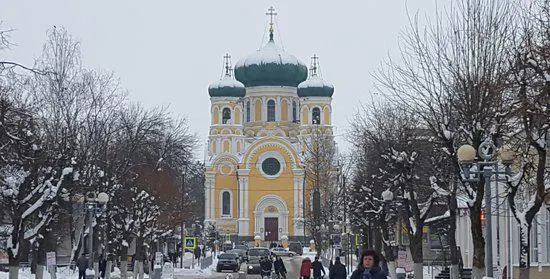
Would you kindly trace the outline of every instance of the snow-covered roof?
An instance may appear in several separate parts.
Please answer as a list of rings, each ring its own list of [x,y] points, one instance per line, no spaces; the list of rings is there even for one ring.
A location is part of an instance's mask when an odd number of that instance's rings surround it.
[[[334,87],[331,83],[327,82],[318,75],[314,74],[308,79],[298,85],[298,90],[297,92],[299,97],[317,96],[326,97],[332,97],[334,91]]]
[[[269,41],[265,46],[255,52],[240,60],[239,60],[235,66],[235,68],[243,67],[251,65],[256,65],[273,63],[280,64],[300,64],[306,66],[301,62],[294,56],[288,53],[281,49],[276,45],[274,41]]]
[[[208,90],[211,97],[245,97],[245,89],[244,85],[240,82],[236,80],[230,75],[224,75],[224,77],[218,81],[214,82],[209,86]]]
[[[260,86],[286,86],[295,87],[307,78],[307,67],[301,61],[291,54],[286,52],[277,46],[273,40],[270,40],[265,46],[244,58],[240,59],[235,66],[235,77],[247,87]]]

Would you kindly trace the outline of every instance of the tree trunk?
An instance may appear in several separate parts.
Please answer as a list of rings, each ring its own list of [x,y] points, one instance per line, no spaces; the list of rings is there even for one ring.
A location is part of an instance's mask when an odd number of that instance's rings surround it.
[[[13,255],[11,249],[8,249],[9,269],[9,279],[18,279],[18,274],[20,262],[20,252],[19,252],[15,255]],[[21,248],[20,246],[18,250],[22,249]]]
[[[481,202],[478,207],[477,202],[470,209],[471,231],[472,236],[474,253],[473,254],[472,272],[473,278],[471,279],[482,279],[485,275],[485,240],[483,236],[481,218]],[[478,196],[482,194],[478,192]]]
[[[531,226],[526,220],[522,220],[519,227],[520,245],[520,255],[519,264],[520,278],[524,279],[529,279],[530,256],[529,250],[530,244],[530,236]]]
[[[139,237],[136,240],[135,259],[134,276],[135,279],[138,274],[140,279],[143,279],[143,272],[144,274],[143,264],[145,259],[144,242],[143,238]]]
[[[449,196],[448,201],[449,205],[448,209],[450,214],[449,225],[447,236],[448,243],[450,250],[451,267],[450,272],[450,279],[458,279],[460,275],[460,266],[459,268],[461,254],[460,256],[459,254],[456,241],[456,217],[457,209],[456,194],[453,190],[453,194]]]
[[[410,245],[409,247],[410,251],[414,264],[414,278],[417,279],[423,279],[423,259],[422,236],[422,231],[420,231],[413,235],[409,234],[410,241]]]
[[[43,279],[44,268],[45,266],[46,261],[45,246],[45,242],[46,242],[44,238],[40,238],[36,240],[37,242],[38,247],[34,250],[34,255],[35,253],[34,259],[36,262],[36,269],[35,278],[38,279]]]
[[[121,277],[122,279],[126,279],[128,278],[128,274],[127,270],[128,266],[128,247],[122,246],[121,250],[120,251],[120,255],[121,259],[120,263]]]

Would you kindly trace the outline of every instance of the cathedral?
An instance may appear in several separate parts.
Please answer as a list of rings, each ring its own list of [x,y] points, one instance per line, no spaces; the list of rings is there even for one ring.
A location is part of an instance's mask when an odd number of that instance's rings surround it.
[[[214,226],[221,235],[230,236],[232,240],[245,241],[261,240],[266,241],[278,241],[285,239],[302,241],[308,233],[304,225],[305,212],[309,211],[311,187],[307,185],[303,139],[315,129],[332,138],[331,114],[332,110],[331,104],[334,87],[319,76],[318,59],[314,54],[309,71],[304,63],[281,48],[274,39],[273,16],[277,14],[270,8],[269,40],[263,47],[238,61],[233,69],[229,55],[225,55],[225,73],[221,79],[211,84],[208,89],[211,105],[211,118],[206,155],[205,208],[205,224]]]

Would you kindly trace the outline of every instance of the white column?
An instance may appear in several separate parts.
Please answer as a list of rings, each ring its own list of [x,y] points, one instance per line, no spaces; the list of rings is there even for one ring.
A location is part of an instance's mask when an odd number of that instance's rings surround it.
[[[249,229],[249,223],[250,221],[248,217],[248,188],[249,174],[250,170],[246,169],[238,169],[239,181],[239,202],[240,206],[238,222],[239,230],[239,236],[250,236]]]
[[[214,220],[216,219],[215,212],[216,201],[215,198],[215,175],[213,174],[211,174],[210,183],[209,182],[210,188],[210,202],[211,200],[210,207],[210,219]]]
[[[297,236],[304,236],[304,231],[303,220],[304,222],[303,213],[303,193],[304,173],[304,169],[293,169],[294,179],[294,213],[293,211],[294,235]]]
[[[267,102],[266,98],[262,98],[262,120],[265,122],[267,122]]]
[[[281,103],[281,98],[279,97],[276,98],[275,115],[275,120],[276,122],[280,122],[281,120],[281,110],[282,112]]]
[[[207,172],[205,175],[205,199],[206,197],[205,204],[205,219],[214,221],[215,217],[215,199],[214,195],[215,189],[215,173],[213,172]]]

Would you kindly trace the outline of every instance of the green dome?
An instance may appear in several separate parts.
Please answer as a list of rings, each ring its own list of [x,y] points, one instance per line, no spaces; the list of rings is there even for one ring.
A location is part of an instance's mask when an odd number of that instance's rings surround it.
[[[247,87],[262,86],[285,86],[296,87],[307,78],[307,67],[294,56],[285,52],[278,47],[271,39],[263,48],[248,56],[242,59],[236,64],[235,71],[235,78]]]
[[[213,83],[209,86],[208,90],[210,97],[245,97],[245,89],[244,85],[240,82],[236,80],[230,75],[226,74],[223,78]]]
[[[322,78],[315,74],[313,74],[310,78],[303,82],[298,85],[297,93],[299,97],[310,97],[314,96],[319,97],[332,97],[333,93],[334,93],[334,89],[333,85],[323,80]]]

